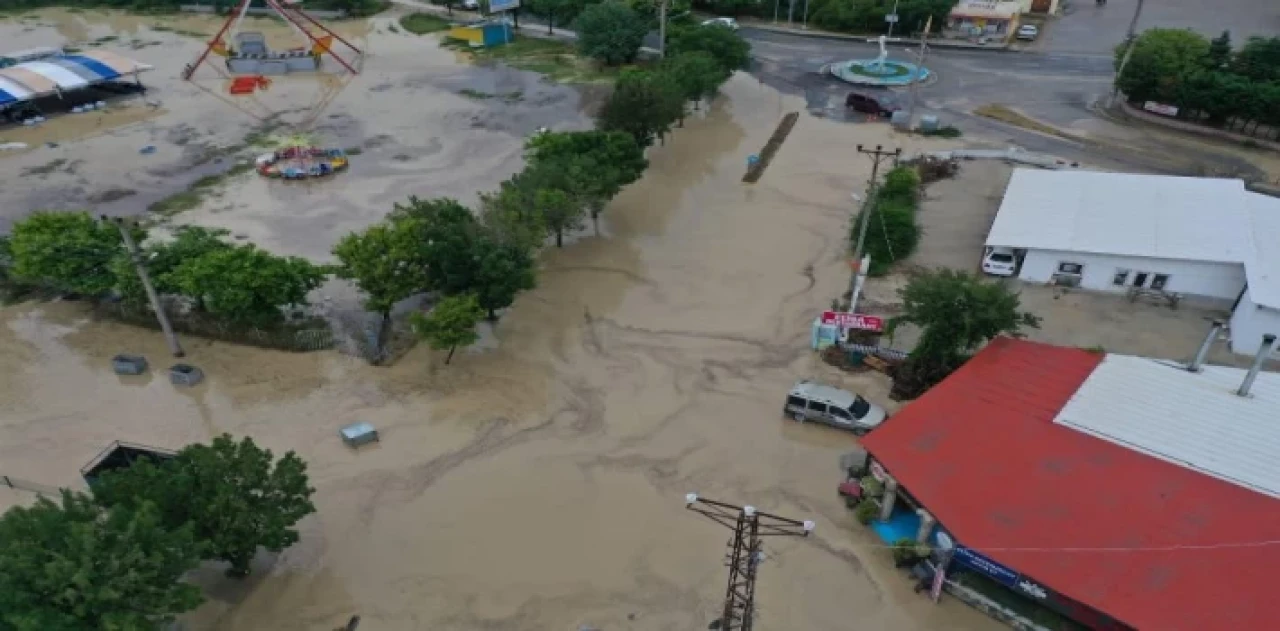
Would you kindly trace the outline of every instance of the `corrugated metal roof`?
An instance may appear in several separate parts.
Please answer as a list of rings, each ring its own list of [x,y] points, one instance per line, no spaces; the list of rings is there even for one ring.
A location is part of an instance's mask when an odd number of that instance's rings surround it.
[[[1247,398],[1235,394],[1247,373],[1243,369],[1206,365],[1200,373],[1189,372],[1175,363],[1138,357],[1108,354],[1057,415],[1053,422],[1274,497],[1280,497],[1280,374],[1260,372]]]
[[[1276,629],[1274,569],[1280,562],[1280,546],[1257,543],[1280,540],[1280,500],[1054,423],[1053,419],[1094,372],[1102,357],[1082,350],[998,337],[950,376],[859,441],[959,542],[1026,576],[1137,629],[1166,631],[1230,631]],[[1181,396],[1163,389],[1156,397],[1135,395],[1130,399],[1162,407],[1161,398]],[[1234,421],[1227,410],[1201,418],[1231,428]]]
[[[1274,309],[1280,309],[1280,199],[1256,193],[1246,193],[1253,236],[1253,250],[1250,258],[1245,263],[1246,276],[1251,300],[1256,304]]]
[[[990,246],[1043,249],[1216,262],[1244,262],[1252,249],[1245,209],[1245,189],[1241,180],[1178,177],[1114,173],[1020,169],[1014,172],[986,242]]]

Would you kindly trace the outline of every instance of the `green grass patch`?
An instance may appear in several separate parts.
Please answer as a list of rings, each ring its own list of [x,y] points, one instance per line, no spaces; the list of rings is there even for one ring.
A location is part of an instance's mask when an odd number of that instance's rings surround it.
[[[904,76],[910,73],[910,68],[893,62],[885,61],[883,71],[877,65],[874,70],[870,67],[876,62],[869,62],[864,66],[850,64],[846,68],[851,72],[858,75],[876,78],[888,78]]]
[[[158,32],[166,32],[181,36],[197,38],[203,39],[207,37],[207,34],[201,32],[182,29],[160,24],[152,24],[149,29]]]
[[[228,180],[253,170],[253,164],[249,162],[241,162],[234,165],[223,173],[210,175],[199,178],[186,190],[167,197],[148,206],[148,212],[162,216],[172,216],[198,207],[209,193]]]
[[[343,150],[349,156],[357,156],[363,153],[363,149],[360,147],[351,147]]]
[[[443,45],[452,48],[466,50],[478,61],[497,61],[522,70],[540,73],[557,82],[564,83],[605,83],[614,80],[623,67],[607,67],[592,60],[579,57],[572,43],[558,40],[516,36],[510,44],[489,48],[471,48],[464,42],[450,41]]]
[[[448,30],[451,24],[446,20],[437,16],[425,13],[413,13],[400,18],[400,26],[409,32],[420,35]]]

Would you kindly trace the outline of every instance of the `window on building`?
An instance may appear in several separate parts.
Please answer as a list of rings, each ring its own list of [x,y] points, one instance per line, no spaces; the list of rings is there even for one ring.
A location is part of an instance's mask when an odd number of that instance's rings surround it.
[[[1078,275],[1082,274],[1083,268],[1082,264],[1071,262],[1060,262],[1058,266],[1058,272],[1064,274],[1071,274]]]
[[[1163,290],[1169,281],[1169,275],[1165,274],[1155,274],[1150,285],[1151,289],[1159,290]]]
[[[1134,277],[1132,285],[1135,287],[1140,288],[1145,287],[1149,276],[1148,272],[1137,272]]]
[[[1118,286],[1126,286],[1130,274],[1130,270],[1124,269],[1117,269],[1117,270],[1113,278],[1113,285]]]

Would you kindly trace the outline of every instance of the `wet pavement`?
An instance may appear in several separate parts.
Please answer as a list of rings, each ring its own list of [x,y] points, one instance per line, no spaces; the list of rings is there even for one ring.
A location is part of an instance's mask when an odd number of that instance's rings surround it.
[[[812,539],[770,541],[757,588],[761,629],[985,630],[1003,627],[952,600],[935,605],[915,594],[873,535],[856,523],[835,492],[839,458],[855,438],[828,428],[795,425],[780,418],[781,396],[797,377],[814,377],[857,390],[891,408],[883,376],[835,374],[807,350],[808,324],[848,283],[845,249],[852,190],[860,190],[870,166],[851,150],[856,143],[905,145],[908,150],[949,148],[951,143],[896,136],[884,125],[852,125],[803,116],[758,185],[741,184],[746,155],[759,151],[781,116],[805,104],[743,75],[734,79],[708,114],[693,117],[650,156],[652,169],[605,210],[601,236],[584,236],[544,253],[539,287],[521,296],[496,327],[488,350],[463,351],[446,367],[442,355],[420,346],[393,367],[379,369],[336,353],[292,354],[186,339],[190,361],[206,371],[208,381],[192,390],[175,390],[161,375],[168,362],[158,333],[90,319],[78,303],[30,303],[0,310],[0,472],[47,484],[80,486],[76,470],[114,439],[174,448],[224,432],[249,435],[275,451],[294,449],[310,463],[318,513],[301,523],[302,541],[279,556],[258,558],[253,578],[234,584],[212,567],[198,574],[210,602],[183,620],[190,631],[328,630],[360,614],[362,631],[474,629],[701,629],[715,617],[723,594],[726,529],[684,509],[687,491],[818,522]],[[374,423],[383,442],[356,452],[343,447],[336,430],[357,419]],[[148,355],[153,375],[120,379],[109,371],[110,356],[125,351]],[[320,249],[326,231],[295,232],[291,247]]]

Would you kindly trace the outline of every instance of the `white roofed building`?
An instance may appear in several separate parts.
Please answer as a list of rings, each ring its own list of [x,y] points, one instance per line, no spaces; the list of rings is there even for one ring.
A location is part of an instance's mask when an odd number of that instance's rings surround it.
[[[1141,291],[1221,301],[1233,309],[1230,324],[1231,349],[1238,354],[1254,354],[1264,333],[1280,334],[1280,252],[1280,200],[1247,191],[1240,180],[1093,172],[1017,169],[1012,176],[985,245],[1013,249],[1018,261],[1017,276],[1024,281],[1117,292]]]

